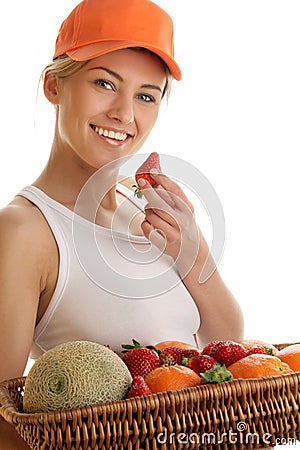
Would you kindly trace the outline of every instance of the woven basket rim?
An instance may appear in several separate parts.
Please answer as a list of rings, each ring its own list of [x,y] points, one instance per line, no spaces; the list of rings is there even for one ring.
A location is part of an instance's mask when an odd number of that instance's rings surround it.
[[[297,382],[300,386],[300,372],[293,372],[293,373],[257,378],[249,378],[245,379],[241,378],[230,380],[215,384],[204,384],[194,387],[177,390],[171,390],[152,394],[146,397],[135,397],[122,400],[83,406],[82,407],[55,411],[32,413],[19,412],[16,407],[8,392],[9,387],[12,383],[22,388],[27,377],[16,378],[0,383],[0,413],[6,420],[12,424],[27,422],[32,420],[42,422],[46,420],[52,422],[60,420],[60,414],[86,414],[88,410],[100,413],[108,409],[112,411],[117,410],[125,411],[131,408],[136,409],[138,404],[144,403],[143,408],[149,408],[149,404],[152,409],[159,405],[162,400],[167,403],[176,401],[176,397],[180,397],[184,396],[187,398],[195,393],[200,394],[206,392],[209,397],[213,396],[213,398],[231,395],[235,392],[239,392],[243,391],[244,393],[253,392],[263,388],[268,389],[269,387],[280,388],[287,382],[293,385]]]

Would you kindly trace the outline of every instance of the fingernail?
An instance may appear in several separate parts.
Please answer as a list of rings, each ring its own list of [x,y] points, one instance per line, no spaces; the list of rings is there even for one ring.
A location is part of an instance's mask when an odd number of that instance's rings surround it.
[[[142,178],[141,177],[138,181],[139,186],[141,186],[142,187],[146,185],[146,181]]]
[[[159,173],[159,171],[155,168],[151,168],[150,171],[150,173],[154,175],[158,175]]]

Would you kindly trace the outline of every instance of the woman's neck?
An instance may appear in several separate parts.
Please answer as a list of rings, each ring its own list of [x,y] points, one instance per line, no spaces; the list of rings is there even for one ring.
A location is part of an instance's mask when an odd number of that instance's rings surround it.
[[[109,210],[114,211],[117,206],[116,185],[118,177],[118,167],[102,168],[98,169],[90,166],[80,159],[76,154],[72,153],[71,155],[66,152],[58,151],[53,147],[48,161],[44,169],[40,175],[32,184],[43,191],[52,198],[73,211],[79,196],[84,190],[89,197],[89,200],[97,201],[101,207],[108,211]]]

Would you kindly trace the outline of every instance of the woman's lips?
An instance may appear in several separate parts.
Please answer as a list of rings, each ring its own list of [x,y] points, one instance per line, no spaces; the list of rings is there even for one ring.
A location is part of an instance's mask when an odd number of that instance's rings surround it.
[[[117,131],[111,130],[96,126],[97,125],[91,125],[91,128],[100,136],[102,136],[118,142],[123,142],[127,140],[127,139],[132,136],[128,133],[123,132],[121,131]]]

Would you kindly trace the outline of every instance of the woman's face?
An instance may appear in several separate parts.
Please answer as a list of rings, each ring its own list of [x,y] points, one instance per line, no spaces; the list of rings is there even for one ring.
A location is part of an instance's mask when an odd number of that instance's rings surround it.
[[[145,141],[156,121],[166,81],[166,72],[160,60],[150,53],[126,49],[116,51],[89,61],[84,67],[71,76],[58,80],[57,91],[57,101],[58,109],[56,141],[61,148],[69,150],[83,161],[94,168],[98,168],[111,161],[137,152]]]

